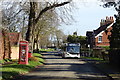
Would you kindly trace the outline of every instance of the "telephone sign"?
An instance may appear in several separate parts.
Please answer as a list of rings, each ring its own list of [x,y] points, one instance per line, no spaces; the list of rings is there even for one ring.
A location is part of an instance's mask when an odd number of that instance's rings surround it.
[[[19,50],[19,64],[28,64],[28,42],[26,41],[20,41]]]

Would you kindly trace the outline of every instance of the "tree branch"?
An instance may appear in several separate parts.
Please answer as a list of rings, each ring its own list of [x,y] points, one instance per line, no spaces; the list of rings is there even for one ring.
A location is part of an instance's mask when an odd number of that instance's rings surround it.
[[[57,3],[50,6],[46,7],[41,11],[40,12],[38,16],[35,20],[35,23],[37,23],[42,15],[44,13],[49,10],[53,8],[62,6],[71,2],[73,0],[68,0],[70,1],[63,2],[59,4]]]

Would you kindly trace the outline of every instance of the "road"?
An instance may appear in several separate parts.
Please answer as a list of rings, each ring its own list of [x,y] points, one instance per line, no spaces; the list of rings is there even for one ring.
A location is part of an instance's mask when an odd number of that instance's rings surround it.
[[[45,65],[41,66],[39,66],[33,71],[20,77],[19,77],[16,79],[14,80],[46,80],[50,79],[54,80],[58,79],[56,80],[73,80],[77,79],[82,80],[109,80],[106,75],[105,75],[96,68],[82,59],[64,59],[57,55],[57,53],[42,53],[43,57],[44,55],[45,61]]]

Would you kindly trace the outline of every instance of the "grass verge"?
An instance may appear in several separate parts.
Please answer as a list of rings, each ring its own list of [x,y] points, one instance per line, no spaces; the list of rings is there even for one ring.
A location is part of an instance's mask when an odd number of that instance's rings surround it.
[[[40,49],[41,52],[45,52],[54,51],[54,49],[49,48],[47,49]]]
[[[81,58],[94,60],[102,61],[103,59],[102,58],[90,57],[81,57]]]
[[[32,69],[39,65],[43,63],[45,61],[40,57],[43,56],[38,53],[33,53],[33,58],[32,56],[29,60],[29,64],[28,65],[18,64],[18,62],[15,62],[11,64],[2,65],[4,66],[0,67],[3,69],[0,69],[2,72],[2,80],[9,80],[9,79],[14,77],[15,76],[22,74],[28,73],[28,72],[32,70],[30,69]]]

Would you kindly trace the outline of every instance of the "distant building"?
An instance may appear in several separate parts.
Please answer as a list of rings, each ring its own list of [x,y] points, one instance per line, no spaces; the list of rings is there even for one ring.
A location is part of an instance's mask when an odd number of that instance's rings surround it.
[[[109,16],[111,17],[106,17],[106,20],[104,20],[102,19],[100,23],[100,27],[97,29],[92,31],[88,31],[86,32],[87,40],[87,45],[90,45],[91,48],[95,47],[104,46],[109,46],[110,45],[109,42],[108,36],[112,34],[111,33],[110,31],[112,30],[112,26],[114,22],[114,21],[113,17]]]

